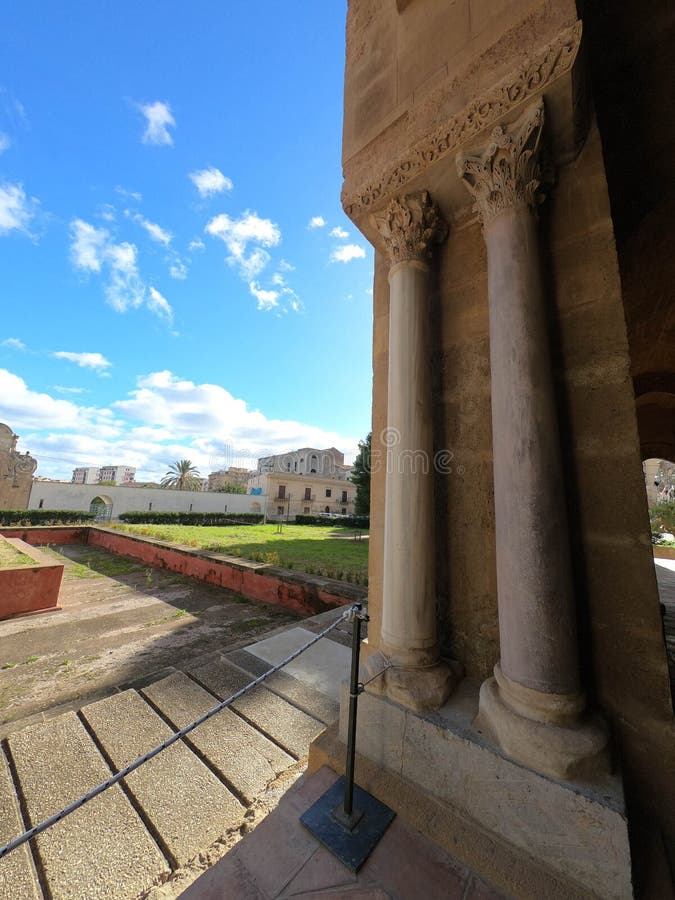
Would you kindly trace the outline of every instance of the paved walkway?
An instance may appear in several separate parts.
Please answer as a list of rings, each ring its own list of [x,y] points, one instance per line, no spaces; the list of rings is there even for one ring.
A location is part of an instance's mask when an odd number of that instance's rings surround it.
[[[349,669],[348,626],[342,625],[290,672],[278,673],[129,776],[35,839],[0,860],[0,897],[21,900],[94,900],[98,898],[174,897],[276,807],[279,798],[304,770],[309,744],[338,714],[337,688]],[[228,592],[207,588],[204,605],[218,624],[207,643],[197,615],[194,640],[174,640],[172,657],[163,656],[161,671],[152,652],[140,685],[123,689],[108,687],[107,696],[57,714],[47,708],[32,725],[11,728],[0,750],[0,845],[62,808],[196,718],[306,642],[342,612],[338,609],[295,625],[238,649],[227,624],[251,620],[250,605],[244,603],[245,615],[236,615],[242,604]],[[99,624],[110,613],[84,603],[79,621],[72,606],[65,608],[76,621]],[[114,628],[136,635],[138,602],[131,602],[126,629],[123,605]],[[167,609],[155,583],[148,605],[140,602],[146,620]],[[121,602],[120,571],[115,578],[97,578],[98,587],[111,592],[115,605]],[[256,626],[269,625],[274,612],[258,605]],[[37,630],[53,634],[59,619],[50,615]],[[4,623],[20,630],[31,624],[34,637],[37,618]],[[187,585],[181,585],[181,601],[195,603]],[[219,606],[235,608],[228,620]]]
[[[284,795],[278,807],[249,835],[181,895],[181,900],[270,900],[274,898],[355,900],[496,900],[501,897],[443,850],[409,826],[400,817],[396,817],[358,874],[353,873],[332,856],[300,823],[299,818],[337,779],[335,773],[325,766],[308,780],[303,779]]]

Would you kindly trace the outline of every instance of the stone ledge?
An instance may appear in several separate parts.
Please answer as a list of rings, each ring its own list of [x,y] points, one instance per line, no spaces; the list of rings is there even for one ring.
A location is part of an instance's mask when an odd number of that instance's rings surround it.
[[[407,807],[396,799],[401,789],[417,810],[415,824],[458,856],[458,843],[466,848],[467,864],[501,888],[521,897],[553,897],[590,896],[621,899],[632,897],[630,851],[621,780],[613,776],[594,783],[570,784],[546,777],[508,759],[471,725],[477,712],[478,684],[464,679],[447,705],[436,713],[415,713],[368,691],[361,696],[357,734],[359,784],[407,815]],[[493,842],[507,845],[509,856],[516,858],[523,877],[531,870],[553,872],[564,889],[552,893],[550,889],[529,891],[521,883],[516,891],[510,880],[512,861],[499,866],[499,881],[489,858]],[[331,765],[343,766],[343,748],[346,741],[347,704],[343,696],[340,729],[322,750],[322,743],[310,751],[310,770],[319,751],[329,758]],[[432,833],[438,816],[445,824],[437,834]],[[472,836],[475,832],[484,835],[480,841]]]

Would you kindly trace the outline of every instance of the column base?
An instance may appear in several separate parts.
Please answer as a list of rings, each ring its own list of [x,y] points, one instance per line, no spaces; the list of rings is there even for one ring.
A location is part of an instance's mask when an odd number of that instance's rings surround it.
[[[610,771],[607,730],[602,720],[589,714],[582,715],[573,723],[559,723],[526,717],[513,709],[502,692],[496,678],[490,678],[481,685],[479,700],[479,711],[473,727],[485,733],[494,740],[507,756],[545,775],[564,780],[593,779]]]
[[[409,709],[420,712],[437,710],[446,702],[462,675],[462,668],[456,663],[440,661],[435,665],[423,668],[391,666],[384,673],[382,692],[395,702]]]

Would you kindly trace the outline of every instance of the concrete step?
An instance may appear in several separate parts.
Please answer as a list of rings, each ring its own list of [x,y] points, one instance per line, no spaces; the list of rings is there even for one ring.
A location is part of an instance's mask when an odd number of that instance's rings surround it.
[[[339,716],[339,703],[327,695],[293,676],[280,671],[265,680],[264,685],[270,691],[286,699],[305,712],[327,725],[337,720]],[[237,650],[226,654],[225,658],[249,674],[251,680],[259,676],[270,669],[271,664],[245,650]]]
[[[119,785],[115,785],[35,839],[39,863],[52,900],[96,900],[104,898],[129,898],[150,887],[155,878],[170,871],[166,860]],[[29,825],[33,825],[59,810],[110,776],[110,770],[85,728],[73,711],[30,727],[10,736],[8,744],[29,817]],[[21,896],[14,891],[10,896]]]
[[[190,733],[185,739],[234,790],[248,805],[262,795],[270,782],[294,763],[292,757],[229,709],[225,709]],[[142,693],[175,728],[182,728],[216,705],[216,698],[183,673],[175,673],[144,688]]]
[[[182,741],[178,741],[125,778],[126,786],[174,865],[181,866],[226,833],[228,829],[240,827],[245,809],[215,775]],[[135,690],[129,690],[84,707],[80,712],[117,772],[171,735],[172,730]]]
[[[307,755],[310,742],[324,729],[323,723],[294,706],[283,698],[260,686],[250,691],[234,702],[231,707],[253,725],[269,737],[295,758],[299,759]],[[217,654],[211,655],[185,667],[187,672],[209,691],[221,699],[226,698],[250,682],[250,675]]]
[[[43,900],[28,845],[23,845],[0,861],[0,898],[25,898],[25,900]],[[3,845],[23,832],[24,828],[8,765],[4,755],[0,749],[0,845]]]

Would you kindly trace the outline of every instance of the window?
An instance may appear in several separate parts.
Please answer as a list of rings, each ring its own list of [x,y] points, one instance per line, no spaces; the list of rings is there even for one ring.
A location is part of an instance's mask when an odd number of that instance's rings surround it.
[[[298,466],[297,462],[298,461],[294,462],[294,471],[297,472]]]
[[[310,514],[310,507],[304,507],[304,514],[306,515]]]
[[[282,516],[284,513],[284,507],[282,506],[278,506],[277,509],[277,515]]]
[[[331,498],[332,494],[332,489],[326,489],[326,498]]]
[[[330,513],[330,508],[329,506],[325,506],[325,513]]]
[[[305,490],[304,499],[307,500],[311,500],[311,487],[306,487]]]
[[[39,509],[42,509],[44,504],[44,499],[40,499],[39,504]]]
[[[151,511],[152,509],[152,502],[149,502],[148,507],[148,511]]]
[[[342,503],[347,503],[348,501],[347,491],[342,491]]]
[[[346,515],[347,514],[347,510],[346,508],[342,508],[342,515]]]
[[[285,499],[286,494],[285,493],[286,489],[286,485],[279,485],[278,490],[278,499]]]

